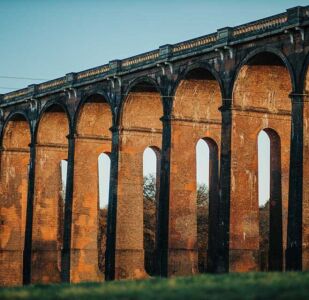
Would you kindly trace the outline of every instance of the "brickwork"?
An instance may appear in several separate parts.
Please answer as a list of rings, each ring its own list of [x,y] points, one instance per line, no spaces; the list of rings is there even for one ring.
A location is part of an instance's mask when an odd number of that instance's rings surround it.
[[[162,276],[190,275],[198,272],[196,181],[196,145],[199,139],[206,139],[211,149],[210,181],[214,187],[210,193],[208,240],[204,255],[208,257],[207,271],[222,272],[260,271],[260,245],[258,193],[258,134],[265,129],[271,140],[271,172],[270,246],[275,263],[269,269],[290,270],[309,270],[309,263],[308,118],[309,7],[295,7],[282,14],[233,28],[223,28],[213,34],[172,45],[165,45],[155,50],[123,60],[114,60],[102,66],[66,76],[0,96],[0,132],[2,145],[0,163],[0,286],[34,283],[97,281],[104,281],[104,273],[99,269],[98,242],[98,157],[103,152],[111,154],[111,173],[106,242],[105,271],[106,279],[133,279],[149,277],[145,269],[145,252],[143,240],[143,153],[148,146],[160,152],[157,215],[156,247],[154,257],[155,273]],[[61,190],[61,160],[69,160],[65,204]]]
[[[171,149],[170,194],[169,253],[169,275],[185,275],[194,274],[198,273],[197,262],[197,215],[196,192],[197,187],[196,176],[196,145],[200,138],[210,138],[220,145],[221,116],[218,108],[222,103],[219,85],[215,79],[205,70],[199,70],[192,72],[191,79],[181,80],[176,92],[173,107],[173,114],[171,140]]]
[[[143,278],[148,277],[144,267],[143,222],[143,154],[145,149],[150,146],[160,149],[162,141],[162,124],[160,120],[163,114],[163,108],[160,96],[157,92],[151,91],[136,91],[129,94],[126,100],[121,123],[120,149],[119,164],[118,194],[116,246],[116,278]]]
[[[309,174],[309,118],[309,72],[307,71],[305,86],[305,91],[304,91],[306,95],[304,99],[304,136],[303,159],[303,204],[302,217],[303,221],[302,228],[303,235],[302,240],[303,255],[302,264],[303,270],[309,270],[309,184],[308,180]]]
[[[253,65],[244,65],[239,74],[234,88],[233,103],[232,151],[230,221],[230,271],[259,271],[259,223],[258,194],[258,166],[257,145],[258,135],[261,130],[268,128],[272,129],[280,136],[281,146],[281,167],[283,219],[283,240],[286,241],[287,216],[288,194],[289,166],[290,132],[291,121],[290,117],[291,103],[289,97],[292,89],[290,76],[286,68],[280,65],[263,65],[263,53]]]
[[[67,159],[67,136],[69,132],[68,127],[68,121],[65,113],[60,107],[52,107],[50,111],[46,111],[41,118],[37,134],[37,149],[36,153],[35,178],[34,208],[33,219],[32,269],[32,277],[31,281],[34,283],[39,282],[43,283],[60,282],[61,266],[61,255],[62,241],[61,222],[63,222],[63,200],[61,196],[61,173],[60,164],[61,160]]]
[[[1,153],[1,188],[0,199],[1,203],[0,210],[0,263],[1,267],[0,276],[0,286],[11,285],[19,285],[23,282],[22,277],[23,255],[26,209],[27,201],[28,171],[30,134],[28,121],[23,119],[12,120],[6,125],[3,141],[3,149]]]
[[[71,254],[71,282],[90,281],[101,281],[104,276],[100,271],[98,265],[98,218],[99,200],[98,169],[98,158],[101,153],[107,153],[111,152],[111,133],[109,129],[112,125],[112,118],[109,105],[104,101],[103,97],[97,96],[84,104],[79,114],[77,125],[77,136],[75,140],[75,144],[73,190],[73,206]]]

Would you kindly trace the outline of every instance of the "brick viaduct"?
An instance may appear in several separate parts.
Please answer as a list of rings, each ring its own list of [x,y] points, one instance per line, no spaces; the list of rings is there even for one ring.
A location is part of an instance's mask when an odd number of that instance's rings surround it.
[[[165,45],[153,51],[77,73],[70,73],[63,77],[0,96],[1,155],[0,202],[0,282],[2,286],[41,282],[76,282],[148,277],[144,267],[143,226],[142,155],[145,147],[154,147],[160,159],[160,185],[157,211],[156,258],[156,274],[162,276],[188,275],[197,273],[197,250],[195,145],[200,138],[205,139],[210,149],[210,186],[208,260],[208,270],[212,272],[242,272],[259,270],[259,227],[257,135],[264,129],[271,140],[271,155],[269,261],[269,270],[309,270],[309,101],[309,6],[289,9],[284,13],[233,28],[223,28],[212,34],[173,45]],[[105,277],[99,270],[97,238],[98,226],[98,155],[103,152],[111,156],[111,175],[108,215]],[[68,161],[66,194],[64,207],[59,206],[60,176],[59,163],[62,159]]]

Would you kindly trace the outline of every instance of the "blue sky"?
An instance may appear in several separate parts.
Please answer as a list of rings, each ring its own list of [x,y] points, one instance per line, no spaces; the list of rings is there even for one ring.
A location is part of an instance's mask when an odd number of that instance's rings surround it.
[[[267,0],[251,1],[239,0],[235,1],[227,0],[216,1],[208,0],[159,0],[153,1],[147,0],[0,0],[0,93],[5,93],[18,88],[23,88],[29,84],[42,82],[38,80],[7,79],[2,77],[22,77],[48,80],[62,76],[70,72],[75,72],[106,63],[111,60],[124,58],[157,48],[161,45],[178,42],[214,32],[218,29],[227,26],[234,26],[285,11],[288,8],[300,5],[309,5],[308,1],[294,0]],[[146,172],[153,172],[155,165],[150,151],[145,159],[147,163]],[[266,199],[269,179],[265,179],[261,186],[266,190],[259,193]],[[198,171],[198,181],[208,177],[204,167]],[[203,147],[198,146],[197,152],[203,157],[207,157],[208,153]],[[260,146],[266,150],[268,146],[266,136]],[[260,156],[266,157],[262,163],[268,164],[266,152],[261,152]]]
[[[0,76],[25,77],[33,78],[52,79],[74,71],[78,71],[106,63],[110,60],[123,58],[157,48],[161,45],[168,43],[174,43],[216,31],[220,27],[233,26],[281,12],[290,7],[309,4],[308,1],[289,0],[261,0],[257,1],[243,0],[232,1],[224,0],[219,1],[201,0],[159,0],[153,1],[145,0],[13,0],[0,0]],[[0,78],[0,87],[13,88],[20,88],[40,81],[8,79]],[[0,88],[0,94],[11,90]]]

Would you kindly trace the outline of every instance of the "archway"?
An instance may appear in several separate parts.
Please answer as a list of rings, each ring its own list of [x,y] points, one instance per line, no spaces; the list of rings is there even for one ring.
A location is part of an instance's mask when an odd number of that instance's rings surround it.
[[[107,225],[108,203],[109,199],[110,177],[110,171],[111,163],[110,154],[104,152],[99,155],[98,160],[98,174],[99,196],[99,202],[98,237],[98,259],[99,269],[104,275],[105,269],[105,257],[106,245]]]
[[[157,208],[159,199],[160,179],[160,152],[158,148],[152,147],[148,147],[144,150],[143,157],[143,236],[144,234],[143,240],[145,255],[144,263],[145,267],[145,271],[151,276],[156,275],[156,252],[155,244],[156,246],[157,224]]]
[[[3,131],[2,139],[0,188],[1,186],[0,201],[0,286],[15,285],[21,285],[23,282],[23,256],[25,233],[28,184],[28,171],[30,155],[29,152],[29,146],[31,139],[29,124],[28,120],[22,114],[14,114],[8,121]]]
[[[149,276],[145,270],[145,256],[143,227],[143,217],[144,213],[143,204],[143,154],[145,149],[150,146],[157,149],[161,149],[162,139],[162,124],[160,119],[163,115],[163,106],[161,100],[160,94],[156,89],[155,85],[146,80],[138,83],[131,87],[127,94],[122,110],[120,124],[121,125],[119,162],[118,185],[118,194],[116,246],[116,278],[141,278]]]
[[[100,211],[99,175],[98,160],[101,154],[111,152],[111,134],[110,129],[112,125],[112,115],[110,106],[105,97],[99,94],[95,94],[90,96],[82,102],[76,115],[76,131],[74,161],[73,190],[72,217],[71,281],[73,282],[88,281],[101,281],[104,277],[104,271],[102,267],[104,263],[104,256],[101,243],[99,231]]]
[[[197,207],[196,202],[197,194],[196,171],[196,153],[195,148],[198,141],[206,136],[220,146],[221,134],[221,115],[219,108],[222,103],[220,85],[211,71],[199,67],[189,71],[179,83],[174,97],[171,126],[170,186],[169,202],[169,214],[169,275],[187,275],[198,272],[198,251],[197,228]]]
[[[63,231],[64,205],[62,197],[62,189],[61,170],[60,165],[62,160],[67,160],[68,156],[68,145],[67,136],[69,133],[69,126],[68,117],[65,111],[60,105],[55,104],[50,106],[43,112],[38,125],[36,136],[36,150],[34,196],[33,229],[31,283],[41,283],[60,282],[61,266],[61,252],[63,240]]]
[[[219,166],[218,161],[218,146],[212,139],[208,138],[200,139],[196,145],[196,164],[197,198],[197,237],[198,259],[198,269],[199,273],[209,272],[213,272],[215,267],[215,244],[217,237],[215,232],[217,224],[218,190],[218,186],[219,174],[218,170]]]
[[[231,167],[230,230],[230,271],[251,271],[260,269],[259,254],[259,216],[258,193],[258,171],[257,138],[259,132],[265,128],[272,128],[280,136],[281,144],[281,149],[282,199],[283,230],[282,239],[286,241],[287,214],[289,174],[291,111],[291,102],[289,96],[292,90],[291,79],[288,69],[283,61],[278,55],[268,52],[261,52],[246,60],[238,72],[233,91],[232,139],[231,152]]]
[[[283,267],[283,252],[282,219],[281,169],[281,147],[280,138],[274,130],[270,129],[263,129],[258,136],[258,166],[259,208],[259,240],[260,262],[260,270],[265,271],[281,271]]]

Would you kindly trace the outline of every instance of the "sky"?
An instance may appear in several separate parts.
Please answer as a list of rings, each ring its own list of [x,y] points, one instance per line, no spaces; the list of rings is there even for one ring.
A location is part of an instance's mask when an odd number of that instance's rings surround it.
[[[223,0],[219,1],[207,0],[112,0],[0,0],[0,93],[5,93],[35,83],[56,78],[71,72],[76,72],[107,63],[111,60],[124,58],[155,49],[164,44],[172,44],[213,32],[222,27],[238,25],[282,12],[289,8],[300,5],[309,5],[308,1],[294,0]],[[150,173],[154,164],[148,163]],[[198,174],[202,178],[208,175]]]

